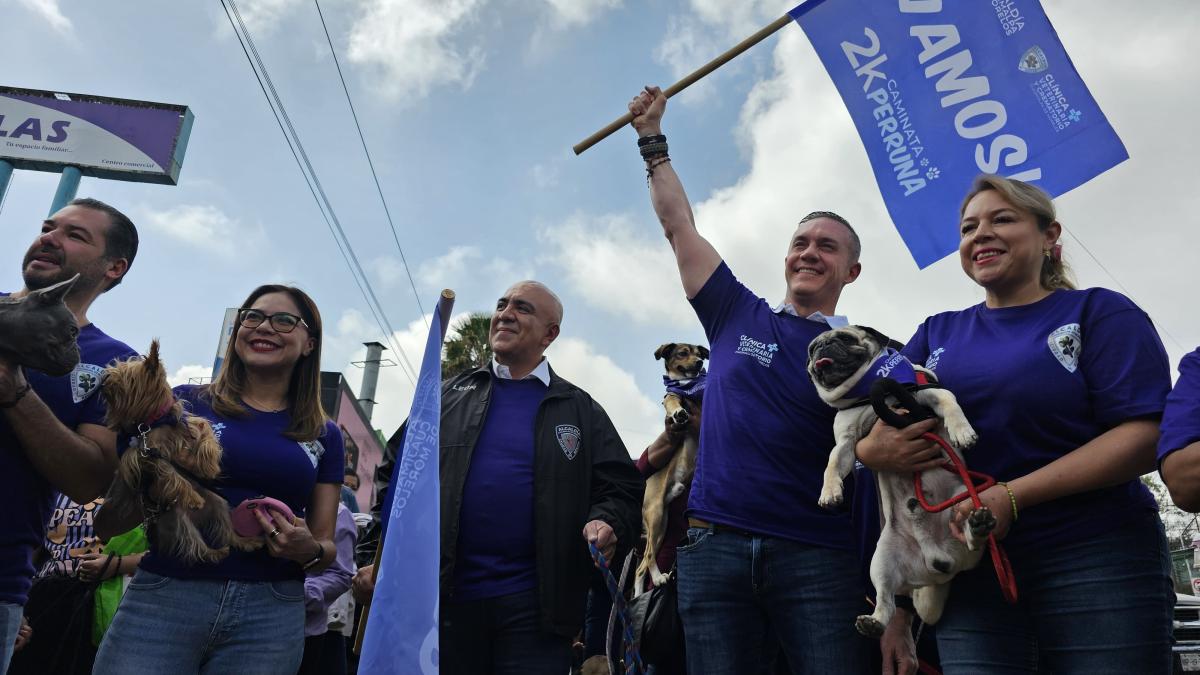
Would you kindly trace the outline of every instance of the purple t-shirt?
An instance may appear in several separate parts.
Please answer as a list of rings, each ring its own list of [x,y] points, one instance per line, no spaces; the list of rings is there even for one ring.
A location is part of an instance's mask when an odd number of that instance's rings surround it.
[[[708,337],[711,352],[701,425],[701,438],[688,507],[688,515],[752,532],[829,548],[853,549],[849,512],[823,509],[818,504],[823,472],[834,443],[833,422],[836,411],[820,399],[806,371],[808,345],[814,337],[829,329],[827,324],[776,312],[736,279],[723,262],[691,301]]]
[[[493,377],[493,389],[485,421],[472,455],[461,497],[459,537],[454,572],[455,601],[473,601],[531,590],[537,586],[534,529],[534,435],[538,408],[548,388],[538,379],[512,380]]]
[[[0,415],[0,476],[3,482],[0,490],[0,548],[0,601],[24,605],[33,575],[32,553],[43,542],[57,492],[33,467],[18,444],[15,433]],[[26,378],[37,394],[66,428],[74,430],[81,424],[103,425],[106,412],[99,388],[104,368],[114,361],[134,356],[135,352],[125,344],[110,337],[90,323],[81,329],[77,340],[82,360],[69,375],[52,378],[36,371],[25,369]]]
[[[1182,357],[1179,366],[1179,377],[1167,399],[1160,430],[1161,434],[1158,447],[1158,460],[1160,467],[1164,458],[1169,454],[1200,440],[1200,348]]]
[[[304,517],[316,483],[342,484],[344,452],[342,435],[336,424],[327,420],[322,436],[315,441],[301,442],[282,436],[291,421],[288,412],[270,413],[250,410],[247,417],[238,419],[222,417],[215,413],[197,385],[183,385],[174,389],[176,397],[184,401],[189,412],[209,420],[223,449],[218,490],[232,508],[247,499],[263,496],[275,498],[286,504],[297,517]],[[227,557],[218,563],[189,565],[160,553],[153,547],[142,560],[141,567],[156,574],[177,578],[252,581],[270,581],[305,578],[301,565],[294,561],[270,556],[265,546],[257,551],[248,552],[232,549]]]
[[[967,309],[932,316],[923,323],[901,353],[935,372],[941,384],[953,392],[979,437],[978,445],[964,453],[969,468],[1009,481],[1040,468],[1069,453],[1127,419],[1160,415],[1170,383],[1166,352],[1147,315],[1125,296],[1102,288],[1082,290],[1060,290],[1030,305],[993,309],[980,304]],[[1115,486],[1072,495],[1022,510],[1004,543],[1014,550],[1030,550],[1041,542],[1079,542],[1139,516],[1157,505],[1138,479]]]

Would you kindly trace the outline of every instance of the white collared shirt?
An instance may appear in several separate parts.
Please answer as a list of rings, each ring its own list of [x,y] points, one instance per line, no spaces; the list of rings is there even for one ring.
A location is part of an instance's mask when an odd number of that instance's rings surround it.
[[[537,379],[547,386],[550,386],[550,376],[548,360],[543,357],[536,367],[527,375],[523,379]],[[511,370],[508,366],[500,364],[493,357],[492,366],[493,371],[498,378],[511,380],[513,379]]]
[[[832,329],[842,328],[849,325],[849,321],[846,316],[837,314],[829,315],[824,315],[821,311],[817,311],[805,317],[808,320],[827,324]],[[785,301],[781,301],[773,310],[777,314],[784,313],[799,317],[794,305]]]

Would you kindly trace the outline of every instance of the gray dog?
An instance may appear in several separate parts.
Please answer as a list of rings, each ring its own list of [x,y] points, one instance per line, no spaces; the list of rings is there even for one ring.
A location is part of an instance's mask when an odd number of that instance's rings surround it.
[[[987,536],[995,526],[995,518],[986,507],[972,512],[965,528],[966,546],[949,533],[950,509],[937,513],[927,513],[915,498],[912,474],[876,472],[883,526],[869,572],[877,594],[875,613],[858,617],[856,626],[863,635],[880,637],[895,610],[894,595],[911,593],[916,611],[923,621],[931,625],[939,621],[953,575],[978,565]],[[810,343],[808,371],[821,399],[839,410],[834,421],[835,448],[831,451],[819,503],[827,509],[843,502],[843,480],[853,467],[857,441],[868,434],[878,417],[870,404],[864,404],[873,380],[884,376],[903,382],[920,371],[929,382],[936,383],[934,373],[911,363],[888,345],[890,341],[879,332],[866,327],[850,326],[821,334]],[[942,422],[936,431],[958,452],[973,445],[978,438],[951,392],[939,387],[922,387],[912,393],[919,403],[931,409]],[[965,491],[965,487],[955,474],[936,468],[922,472],[922,485],[927,501],[936,504]]]
[[[79,331],[74,316],[64,303],[65,297],[77,279],[77,276],[45,288],[33,291],[20,298],[0,297],[0,353],[20,365],[53,376],[68,375],[79,362],[80,357],[76,341]]]

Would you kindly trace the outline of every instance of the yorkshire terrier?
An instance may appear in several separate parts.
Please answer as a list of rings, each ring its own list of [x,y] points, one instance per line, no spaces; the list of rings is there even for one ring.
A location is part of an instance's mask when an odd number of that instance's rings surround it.
[[[158,340],[152,342],[148,356],[129,359],[106,368],[102,391],[107,407],[107,427],[121,435],[132,435],[130,446],[120,459],[117,472],[98,519],[108,510],[117,519],[134,512],[140,513],[150,539],[161,553],[189,563],[215,563],[228,556],[230,545],[240,550],[254,550],[263,546],[260,538],[241,537],[234,532],[227,502],[210,488],[219,475],[222,450],[207,419],[185,413],[183,402],[176,400],[169,384],[166,369],[160,360]]]

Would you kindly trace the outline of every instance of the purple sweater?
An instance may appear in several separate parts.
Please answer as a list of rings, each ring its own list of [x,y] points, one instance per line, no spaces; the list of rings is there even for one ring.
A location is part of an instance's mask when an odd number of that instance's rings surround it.
[[[330,604],[340,596],[350,590],[355,571],[354,553],[357,536],[357,529],[351,513],[344,504],[339,503],[338,508],[334,540],[337,552],[335,560],[329,567],[314,575],[307,576],[305,580],[305,637],[325,634],[328,629],[328,609]]]

